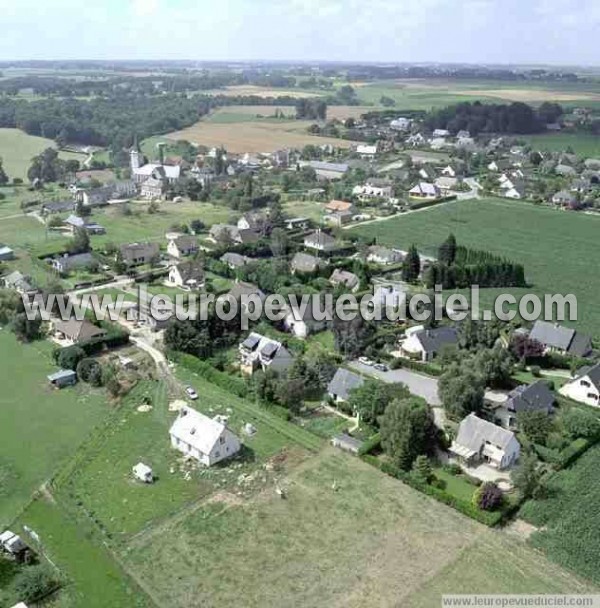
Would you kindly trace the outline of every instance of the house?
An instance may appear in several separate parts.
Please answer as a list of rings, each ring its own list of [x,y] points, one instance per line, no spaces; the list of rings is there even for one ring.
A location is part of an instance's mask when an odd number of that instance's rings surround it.
[[[267,216],[261,213],[246,213],[237,221],[237,228],[240,230],[249,230],[258,233],[264,233],[268,227],[268,220]]]
[[[2,283],[5,288],[15,290],[22,295],[35,293],[37,290],[30,277],[23,275],[20,271],[15,271],[2,277]]]
[[[348,164],[342,163],[334,163],[314,160],[312,161],[301,161],[299,166],[308,166],[314,169],[318,178],[329,180],[334,180],[341,179],[349,169]]]
[[[349,212],[354,212],[354,205],[350,202],[339,200],[332,199],[331,201],[324,206],[325,211],[330,214],[332,213]]]
[[[238,453],[241,448],[241,444],[237,436],[223,423],[222,418],[210,418],[188,406],[184,406],[180,411],[169,432],[172,446],[187,457],[195,460],[204,465],[209,467]]]
[[[432,138],[429,142],[431,149],[435,150],[439,150],[449,145],[444,137],[434,137],[436,138]]]
[[[373,263],[384,265],[391,265],[399,263],[404,259],[404,255],[400,251],[391,249],[381,246],[373,245],[368,248],[367,253],[367,261]]]
[[[457,177],[459,173],[458,169],[454,166],[450,164],[442,168],[441,173],[442,175],[448,177]]]
[[[254,296],[258,296],[263,302],[267,296],[257,286],[251,283],[240,281],[236,281],[236,282],[228,293],[228,295],[238,300],[243,296],[247,297]]]
[[[350,371],[344,368],[338,368],[335,373],[332,379],[327,386],[327,392],[330,398],[336,403],[348,401],[350,391],[363,385],[365,380],[363,376]]]
[[[412,123],[412,119],[404,117],[400,117],[393,119],[390,123],[390,129],[397,131],[406,131],[410,129]]]
[[[426,182],[421,182],[414,186],[409,192],[409,196],[414,198],[418,198],[432,200],[440,198],[441,192],[439,188],[434,184]]]
[[[445,129],[438,128],[433,131],[432,136],[435,138],[442,137],[446,137],[450,136],[450,134],[449,130]]]
[[[562,164],[558,164],[554,169],[555,174],[565,177],[573,177],[577,175],[576,169],[569,165]]]
[[[75,207],[75,202],[71,200],[68,201],[44,202],[41,207],[41,212],[43,215],[61,213],[73,211]]]
[[[325,219],[327,223],[331,225],[336,227],[340,227],[350,223],[353,218],[353,211],[341,211],[328,214]]]
[[[220,261],[224,263],[232,270],[240,268],[253,261],[252,258],[236,253],[232,252],[228,252],[221,256]]]
[[[167,252],[171,257],[180,258],[193,255],[199,252],[199,245],[196,237],[189,235],[180,235],[169,239],[167,247]]]
[[[106,335],[107,331],[97,326],[86,320],[69,319],[68,321],[56,320],[53,323],[53,328],[56,336],[62,340],[68,340],[74,344],[80,342],[85,342],[94,338],[99,338]]]
[[[426,165],[421,166],[418,172],[420,177],[425,180],[432,181],[436,178],[437,174],[436,170],[429,164],[424,164]]]
[[[562,190],[555,193],[552,197],[552,203],[559,206],[564,207],[569,207],[577,204],[577,197],[573,193],[566,190]]]
[[[73,385],[77,383],[77,375],[75,371],[71,370],[62,370],[62,369],[48,376],[47,377],[49,383],[56,388],[61,388]]]
[[[336,242],[334,238],[328,234],[320,230],[318,230],[304,237],[304,247],[308,249],[313,249],[319,251],[328,252],[336,249]]]
[[[298,218],[293,218],[286,220],[286,230],[304,230],[310,227],[310,218],[297,217]]]
[[[596,407],[600,407],[600,363],[591,367],[587,366],[579,370],[573,379],[562,386],[559,391],[562,395],[581,403]]]
[[[345,433],[342,433],[331,438],[331,442],[333,446],[343,450],[354,454],[358,454],[362,443],[361,441]]]
[[[420,133],[416,133],[409,136],[406,140],[406,144],[410,146],[418,146],[422,145],[426,142],[426,138]]]
[[[525,198],[525,192],[523,184],[518,184],[514,186],[503,190],[502,195],[507,198],[518,200]]]
[[[372,159],[377,155],[378,149],[378,145],[358,144],[356,147],[356,152],[361,158]]]
[[[84,228],[88,233],[93,234],[105,234],[106,232],[105,228],[100,225],[96,223],[88,223],[85,219],[75,215],[70,215],[64,222],[65,226],[73,233],[80,228]]]
[[[454,346],[458,344],[458,333],[456,329],[452,327],[441,326],[436,328],[428,329],[420,329],[416,331],[407,330],[405,339],[400,346],[400,350],[403,355],[410,358],[419,358],[422,362],[430,361],[438,355],[443,348]]]
[[[216,224],[211,227],[209,234],[209,239],[216,243],[221,243],[229,241],[233,243],[244,244],[257,242],[260,238],[260,235],[252,229],[239,229],[237,226],[224,224]]]
[[[204,288],[205,282],[204,263],[200,260],[188,260],[175,265],[170,266],[168,278],[168,282],[171,284],[187,290],[194,290]]]
[[[311,298],[305,307],[299,306],[290,306],[283,320],[283,325],[286,331],[290,332],[296,337],[302,339],[307,338],[310,334],[318,332],[328,328],[331,324],[332,312],[328,305],[328,301],[315,303],[315,299]]]
[[[355,186],[352,193],[362,199],[375,198],[390,198],[393,193],[393,189],[392,184],[389,180],[380,178],[370,178],[363,186],[359,185]]]
[[[360,285],[360,281],[359,277],[355,274],[351,272],[340,269],[335,269],[329,279],[329,282],[334,286],[344,286],[348,290],[355,292],[359,289]]]
[[[507,399],[496,408],[493,413],[496,424],[508,429],[515,429],[517,426],[517,418],[520,413],[527,412],[541,411],[547,414],[552,414],[554,410],[555,397],[544,380],[539,380],[529,385],[520,385],[509,393]]]
[[[492,160],[487,166],[487,170],[495,172],[499,172],[508,170],[512,165],[511,161],[507,159],[498,159],[496,160]]]
[[[283,372],[289,368],[293,362],[293,356],[281,342],[272,339],[257,333],[251,332],[246,339],[239,344],[240,368],[243,374],[251,375],[256,371],[260,369],[264,371],[270,369],[279,373]]]
[[[54,269],[60,273],[63,274],[79,269],[87,268],[96,265],[97,261],[91,253],[83,253],[72,255],[65,254],[64,256],[52,259],[51,264]]]
[[[535,340],[543,345],[547,351],[553,351],[576,357],[585,357],[591,354],[592,350],[592,342],[591,337],[576,330],[548,322],[539,320],[534,323],[534,325],[529,336],[531,340]]]
[[[129,267],[148,264],[159,256],[160,251],[158,243],[131,243],[120,246],[119,250],[122,261]]]
[[[28,550],[29,548],[25,542],[21,538],[21,537],[9,530],[6,530],[0,534],[0,549],[16,557]]]
[[[141,184],[140,193],[141,197],[150,200],[161,200],[165,197],[168,182],[164,175],[164,170],[161,166],[160,170],[158,168]]]
[[[0,261],[6,261],[13,260],[15,257],[14,251],[9,247],[5,245],[0,243]]]
[[[447,193],[453,190],[457,187],[458,181],[457,177],[441,176],[436,178],[434,183],[442,192]]]
[[[292,274],[301,273],[312,273],[319,269],[326,262],[307,253],[299,252],[295,254],[290,263],[290,269]]]
[[[144,483],[154,483],[154,475],[152,469],[148,466],[141,462],[132,467],[132,472],[135,478]]]
[[[399,282],[384,282],[375,284],[373,296],[373,301],[376,306],[381,306],[384,310],[391,307],[396,309],[404,303],[407,297],[409,288],[407,284]]]
[[[137,195],[137,184],[132,180],[124,180],[105,185],[101,187],[88,190],[82,189],[78,189],[75,196],[76,200],[81,202],[86,206],[91,207],[105,205],[112,200],[123,200],[131,198]]]
[[[511,467],[518,459],[520,455],[520,445],[513,432],[482,419],[471,413],[461,421],[456,438],[452,443],[449,451],[461,461],[468,465],[476,465],[483,462],[499,470]]]
[[[180,165],[163,165],[159,163],[151,163],[142,165],[143,155],[137,150],[131,150],[130,155],[130,167],[132,180],[137,184],[144,184],[147,180],[153,176],[160,176],[160,182],[164,180],[165,184],[173,184],[177,182],[181,179],[182,174]]]

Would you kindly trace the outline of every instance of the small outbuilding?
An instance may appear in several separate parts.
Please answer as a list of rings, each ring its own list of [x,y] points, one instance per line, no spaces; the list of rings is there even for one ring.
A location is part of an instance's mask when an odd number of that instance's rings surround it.
[[[21,538],[21,537],[6,529],[0,536],[0,547],[6,552],[13,556],[18,556],[27,550],[28,550],[28,546]]]
[[[152,469],[148,466],[141,462],[137,464],[132,468],[133,475],[136,479],[144,483],[154,483],[154,475]]]
[[[75,371],[71,370],[66,370],[62,369],[57,372],[48,376],[47,378],[51,385],[59,389],[67,386],[71,386],[77,383],[77,375]]]
[[[333,437],[331,441],[333,446],[352,453],[357,455],[363,442],[345,433],[343,433]]]

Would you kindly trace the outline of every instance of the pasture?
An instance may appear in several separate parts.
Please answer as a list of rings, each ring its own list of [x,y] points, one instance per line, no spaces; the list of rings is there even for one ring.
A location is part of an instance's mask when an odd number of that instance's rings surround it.
[[[422,253],[436,255],[438,245],[452,232],[456,236],[458,243],[473,248],[486,250],[524,264],[527,279],[533,284],[532,289],[514,290],[519,295],[532,291],[537,294],[574,293],[578,301],[578,321],[573,325],[596,336],[600,335],[600,303],[597,297],[600,281],[587,270],[598,255],[597,233],[600,228],[600,217],[564,212],[523,203],[496,199],[482,199],[447,204],[355,228],[351,232],[387,245],[406,250],[414,242]],[[486,291],[482,289],[482,301]]]
[[[237,602],[242,589],[244,607],[293,606],[379,606],[430,607],[440,603],[440,593],[464,592],[513,593],[582,592],[592,589],[519,542],[488,529],[384,475],[355,458],[329,448],[295,467],[280,483],[287,489],[287,500],[281,500],[272,489],[239,501],[223,494],[197,510],[163,523],[159,532],[137,536],[121,554],[137,577],[161,604],[177,607],[189,606],[191,600],[205,606],[221,606]]]
[[[570,148],[577,154],[584,157],[600,157],[600,137],[591,134],[579,133],[551,133],[545,134],[525,136],[519,136],[519,139],[523,139],[526,143],[537,149],[544,151],[559,152],[564,151]]]
[[[521,515],[527,521],[543,529],[531,537],[532,544],[546,553],[549,558],[600,585],[600,572],[598,568],[600,561],[600,547],[597,541],[600,522],[600,469],[598,465],[600,457],[600,446],[596,446],[588,451],[569,468],[556,473],[548,483],[548,498],[528,501],[522,508]]]
[[[51,140],[39,137],[29,135],[18,129],[0,128],[0,156],[3,160],[3,165],[6,172],[10,179],[16,178],[27,179],[27,171],[31,163],[31,159],[44,150],[49,147],[55,147],[55,143]],[[77,154],[66,152],[61,152],[60,157],[66,160],[74,159],[82,161],[85,160],[85,155]]]
[[[1,383],[4,388],[0,396],[0,408],[2,419],[0,426],[0,527],[10,521],[28,501],[34,491],[54,473],[56,469],[71,457],[77,447],[108,413],[105,393],[82,385],[58,391],[51,388],[45,377],[57,369],[50,356],[53,346],[50,342],[41,341],[26,345],[19,344],[12,333],[4,328],[0,333],[0,351],[2,355],[0,374]]]

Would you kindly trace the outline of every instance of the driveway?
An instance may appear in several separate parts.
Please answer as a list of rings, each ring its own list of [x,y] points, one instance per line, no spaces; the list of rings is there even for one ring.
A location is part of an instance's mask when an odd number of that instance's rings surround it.
[[[391,370],[386,372],[379,371],[372,367],[363,364],[357,361],[349,362],[349,366],[366,375],[368,375],[388,383],[401,383],[405,384],[411,393],[415,395],[424,398],[431,406],[440,406],[441,402],[438,395],[438,383],[437,379],[426,376],[410,370],[402,369]]]

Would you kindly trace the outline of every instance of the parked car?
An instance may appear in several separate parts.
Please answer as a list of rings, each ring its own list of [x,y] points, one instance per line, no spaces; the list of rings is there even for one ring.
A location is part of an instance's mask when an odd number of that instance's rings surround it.
[[[375,369],[382,372],[386,372],[389,371],[389,367],[386,365],[382,363],[376,363],[374,366]]]
[[[196,391],[191,386],[187,386],[185,390],[188,397],[192,400],[196,400],[198,399],[198,395]]]
[[[364,365],[371,366],[375,365],[373,364],[375,363],[366,357],[359,357],[358,361]]]

